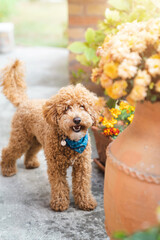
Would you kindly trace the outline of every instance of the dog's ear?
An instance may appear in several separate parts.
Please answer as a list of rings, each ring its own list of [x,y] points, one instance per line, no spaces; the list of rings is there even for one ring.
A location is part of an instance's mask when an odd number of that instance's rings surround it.
[[[85,93],[85,100],[84,98],[82,104],[84,104],[85,108],[90,115],[92,119],[93,123],[94,124],[91,124],[96,126],[98,124],[99,120],[100,110],[97,105],[98,99],[98,98],[95,93],[88,91],[86,88]]]
[[[98,99],[98,98],[95,93],[92,92],[87,89],[81,84],[77,84],[75,88],[76,95],[78,96],[82,105],[84,105],[84,106],[86,110],[90,115],[92,119],[93,124],[91,125],[97,125],[98,123],[100,111],[99,110],[96,103],[97,103]]]
[[[47,122],[48,123],[52,125],[57,123],[57,117],[56,102],[56,97],[54,97],[56,96],[52,97],[47,101],[46,102],[43,106],[43,115]]]
[[[92,123],[93,126],[97,126],[99,121],[100,111],[100,110],[97,106],[98,97],[95,96],[95,94],[90,93],[90,96],[89,96],[91,100],[91,103],[89,100],[89,106],[90,106],[88,111],[89,111],[93,121],[93,125]]]

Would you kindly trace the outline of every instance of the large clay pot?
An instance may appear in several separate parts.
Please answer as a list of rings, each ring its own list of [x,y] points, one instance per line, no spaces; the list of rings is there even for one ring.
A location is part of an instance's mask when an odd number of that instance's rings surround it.
[[[139,230],[142,230],[158,224],[156,213],[156,209],[160,203],[160,102],[155,103],[153,104],[149,102],[142,103],[138,103],[136,107],[135,116],[132,124],[122,132],[114,142],[109,145],[107,153],[108,155],[105,173],[104,198],[105,220],[106,231],[110,237],[113,233],[120,230],[130,234]]]

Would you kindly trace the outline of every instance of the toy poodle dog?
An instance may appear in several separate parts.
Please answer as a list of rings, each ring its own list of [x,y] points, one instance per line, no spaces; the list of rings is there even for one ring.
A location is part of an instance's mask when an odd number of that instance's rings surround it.
[[[58,94],[52,97],[48,100],[29,100],[26,94],[26,87],[24,79],[23,65],[18,59],[11,65],[3,69],[2,76],[2,85],[4,94],[13,104],[17,109],[12,121],[12,126],[10,138],[8,146],[2,150],[2,154],[1,169],[3,176],[11,176],[16,174],[16,160],[25,154],[24,162],[26,169],[37,168],[39,164],[36,154],[43,146],[48,168],[48,175],[51,187],[51,200],[50,205],[53,210],[58,211],[65,211],[69,206],[69,187],[66,178],[66,171],[69,166],[73,166],[72,177],[72,186],[75,203],[80,209],[87,210],[91,210],[95,208],[97,204],[91,192],[91,148],[90,139],[88,135],[88,128],[97,123],[98,115],[95,102],[97,97],[80,84],[68,86],[61,89]]]

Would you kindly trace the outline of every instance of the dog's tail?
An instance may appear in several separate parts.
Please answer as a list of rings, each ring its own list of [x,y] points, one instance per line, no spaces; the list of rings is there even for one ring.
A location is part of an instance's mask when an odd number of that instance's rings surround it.
[[[15,62],[8,66],[6,66],[3,70],[2,68],[1,77],[2,82],[1,85],[3,88],[3,90],[2,90],[4,94],[11,103],[13,103],[14,106],[18,107],[20,103],[28,99],[26,92],[27,87],[24,79],[24,67],[22,62],[18,60],[15,60]]]

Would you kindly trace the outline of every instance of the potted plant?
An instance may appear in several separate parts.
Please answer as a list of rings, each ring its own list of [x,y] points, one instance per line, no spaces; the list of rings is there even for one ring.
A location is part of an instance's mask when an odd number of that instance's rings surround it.
[[[126,23],[121,25],[117,34],[106,38],[104,43],[98,52],[101,59],[99,63],[99,67],[93,70],[92,79],[102,82],[106,92],[111,98],[115,99],[125,98],[131,103],[136,103],[135,115],[132,124],[121,133],[108,148],[108,153],[106,168],[104,192],[104,202],[106,218],[105,221],[106,229],[109,235],[118,230],[123,230],[130,234],[136,231],[145,229],[153,226],[157,224],[157,219],[154,210],[157,207],[160,200],[160,164],[159,166],[160,155],[160,96],[160,18],[155,19],[151,19],[145,22],[139,22]]]
[[[132,121],[133,120],[135,107],[132,106],[126,102],[122,101],[121,101],[115,105],[117,106],[114,108],[109,109],[106,105],[106,101],[102,98],[100,97],[97,103],[98,107],[99,107],[103,110],[101,110],[101,114],[99,118],[99,123],[97,127],[92,127],[92,130],[94,134],[97,149],[99,157],[98,159],[94,159],[94,162],[99,166],[102,171],[105,171],[105,166],[107,158],[106,153],[106,149],[109,144],[110,143],[115,139],[116,139],[120,132],[122,132]]]

